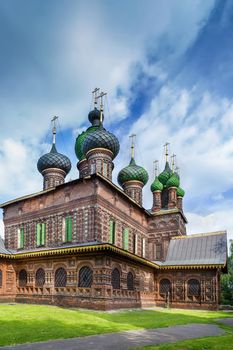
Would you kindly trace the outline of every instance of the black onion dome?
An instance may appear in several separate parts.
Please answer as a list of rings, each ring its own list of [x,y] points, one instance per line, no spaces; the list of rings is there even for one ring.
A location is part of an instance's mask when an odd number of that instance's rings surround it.
[[[83,144],[83,153],[86,155],[88,151],[98,148],[103,148],[109,150],[113,153],[113,159],[116,157],[119,152],[120,147],[119,142],[116,136],[110,132],[106,130],[101,126],[100,128],[99,128],[95,131],[89,134],[86,138]]]
[[[98,126],[102,123],[100,122],[101,118],[101,115],[99,110],[95,107],[92,111],[89,112],[88,117],[88,118],[90,122],[93,126]],[[104,120],[104,116],[102,113],[102,121]]]
[[[57,152],[55,144],[53,144],[50,152],[46,154],[45,154],[38,160],[37,167],[39,172],[41,173],[45,170],[51,168],[55,168],[63,170],[67,175],[71,169],[71,163],[68,157],[62,154]]]

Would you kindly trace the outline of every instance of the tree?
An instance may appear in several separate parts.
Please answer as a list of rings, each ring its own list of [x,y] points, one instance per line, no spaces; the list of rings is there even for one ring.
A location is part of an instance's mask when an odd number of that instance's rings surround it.
[[[231,239],[230,251],[230,255],[228,258],[228,273],[221,276],[221,303],[227,305],[233,305],[233,242]]]

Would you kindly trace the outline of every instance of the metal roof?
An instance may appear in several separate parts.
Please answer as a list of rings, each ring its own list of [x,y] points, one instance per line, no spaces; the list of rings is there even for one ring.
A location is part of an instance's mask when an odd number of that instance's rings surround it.
[[[6,249],[4,243],[3,239],[2,238],[1,236],[0,238],[0,254],[10,254],[13,252],[11,251]]]
[[[174,237],[170,242],[166,259],[161,265],[164,266],[168,266],[199,265],[225,265],[227,260],[227,236],[226,231],[217,231],[219,232],[206,233],[202,234]]]

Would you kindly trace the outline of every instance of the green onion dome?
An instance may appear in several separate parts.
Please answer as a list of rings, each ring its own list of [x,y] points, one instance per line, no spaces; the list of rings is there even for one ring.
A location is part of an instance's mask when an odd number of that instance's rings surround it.
[[[178,189],[180,182],[180,181],[178,177],[175,173],[173,173],[168,180],[166,184],[166,188],[175,187],[177,187]]]
[[[80,161],[84,159],[85,157],[84,153],[83,152],[83,144],[87,136],[91,133],[95,131],[99,127],[97,126],[90,126],[85,132],[84,130],[81,134],[80,133],[76,139],[75,148],[75,152],[77,157]]]
[[[171,176],[172,175],[172,171],[170,167],[168,162],[166,161],[165,167],[162,173],[159,174],[158,178],[161,183],[165,186],[168,180]]]
[[[136,165],[134,158],[131,158],[130,164],[124,168],[119,172],[117,180],[121,187],[123,184],[129,181],[139,181],[143,183],[145,185],[147,182],[149,177],[147,172],[143,167]]]
[[[178,187],[177,190],[177,196],[180,197],[184,197],[185,193],[185,191],[180,187]]]
[[[60,153],[58,153],[55,144],[53,143],[51,150],[49,153],[45,154],[38,160],[37,167],[39,172],[41,173],[45,170],[50,168],[54,168],[63,170],[67,175],[71,169],[71,163],[68,157]]]
[[[180,181],[180,174],[179,176],[178,172],[175,171],[174,173],[177,177]]]
[[[163,189],[163,185],[159,180],[157,176],[156,176],[152,184],[151,185],[151,191],[153,192],[158,191],[162,191]]]
[[[116,136],[110,132],[104,129],[102,125],[101,126],[97,128],[94,132],[88,134],[83,143],[83,152],[85,156],[90,150],[98,148],[103,148],[109,150],[113,153],[113,159],[116,157],[119,152],[120,147],[119,142]]]

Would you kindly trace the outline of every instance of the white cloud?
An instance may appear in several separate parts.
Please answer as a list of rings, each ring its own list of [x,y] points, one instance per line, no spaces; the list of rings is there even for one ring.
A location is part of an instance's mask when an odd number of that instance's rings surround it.
[[[186,215],[189,222],[187,226],[187,233],[190,234],[210,232],[221,231],[227,230],[228,234],[228,239],[233,239],[233,222],[232,211],[227,209],[223,211],[217,211],[205,216],[187,212]]]
[[[36,165],[37,161],[39,152],[39,147],[37,150],[30,145],[8,138],[10,139],[4,139],[0,146],[1,151],[0,154],[0,189],[1,197],[13,197],[22,195],[33,192],[37,189],[41,187],[41,182],[37,173]]]
[[[181,186],[185,189],[186,193],[184,204],[187,209],[189,222],[188,228],[190,233],[211,231],[225,229],[229,230],[229,237],[233,238],[233,221],[230,209],[233,205],[224,196],[225,192],[230,191],[233,187],[233,175],[232,171],[233,157],[233,141],[227,130],[222,126],[229,122],[233,104],[232,101],[207,91],[203,94],[199,86],[187,90],[181,89],[173,83],[168,83],[161,88],[159,94],[152,100],[149,108],[131,127],[127,134],[137,133],[136,162],[143,166],[149,171],[150,179],[144,190],[144,201],[145,207],[150,208],[152,204],[152,195],[150,191],[150,185],[152,181],[152,164],[155,159],[160,159],[160,171],[164,166],[164,159],[162,145],[168,140],[171,144],[171,149],[177,156],[179,165],[181,169]],[[129,161],[129,152],[122,152],[116,163],[116,172]],[[122,149],[129,149],[129,142],[126,138],[122,144]]]
[[[196,101],[196,90],[179,89],[175,86],[165,83],[168,75],[164,68],[165,64],[170,65],[190,47],[207,19],[214,4],[213,0],[203,2],[199,0],[185,2],[184,1],[147,1],[147,7],[141,1],[123,2],[90,2],[81,2],[68,20],[64,15],[62,25],[57,28],[56,38],[57,46],[52,48],[47,57],[46,50],[41,50],[42,56],[36,57],[40,64],[35,68],[34,75],[21,80],[19,89],[15,80],[9,97],[0,98],[1,127],[0,132],[1,141],[0,166],[0,192],[5,197],[12,198],[41,189],[43,181],[35,166],[41,149],[45,149],[45,145],[39,145],[39,141],[45,134],[48,129],[51,116],[60,114],[63,127],[71,127],[77,131],[81,130],[82,123],[86,120],[90,104],[90,91],[97,85],[109,92],[110,119],[106,110],[106,117],[110,123],[128,117],[128,101],[134,98],[131,85],[137,72],[130,68],[139,63],[142,67],[144,73],[151,77],[155,77],[164,85],[158,96],[153,99],[150,109],[129,130],[137,133],[137,145],[141,145],[136,151],[138,162],[152,171],[152,163],[155,158],[161,160],[162,144],[169,140],[172,144],[173,149],[177,154],[182,173],[182,185],[188,191],[187,196],[221,196],[223,191],[232,186],[232,175],[230,163],[232,160],[233,142],[229,140],[223,141],[218,131],[225,132],[231,127],[232,105],[228,100],[217,99],[208,92],[200,100],[199,106],[190,113],[190,109]],[[115,177],[119,168],[128,163],[129,153],[122,151],[116,163]],[[147,50],[159,58],[156,63],[149,64],[147,60]],[[146,206],[150,207],[152,199],[147,185],[145,200]],[[207,125],[214,118],[222,121],[215,127]],[[128,147],[128,140],[122,140],[121,151]],[[72,176],[76,176],[75,164],[73,164]],[[172,55],[166,57],[166,48]],[[222,173],[224,168],[224,178],[219,179]]]

